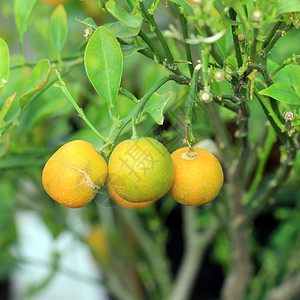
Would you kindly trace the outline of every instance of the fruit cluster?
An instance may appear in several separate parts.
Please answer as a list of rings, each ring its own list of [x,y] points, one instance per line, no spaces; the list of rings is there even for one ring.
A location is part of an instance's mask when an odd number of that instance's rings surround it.
[[[44,167],[42,175],[42,182],[45,190],[52,199],[68,207],[81,207],[92,201],[101,187],[107,182],[107,189],[112,199],[121,206],[129,208],[143,208],[153,203],[168,193],[174,199],[181,204],[197,206],[210,202],[218,196],[223,184],[223,173],[221,165],[214,155],[203,149],[196,147],[191,148],[187,147],[178,149],[170,155],[167,149],[158,141],[149,137],[125,140],[117,145],[111,154],[108,165],[102,156],[96,151],[95,147],[86,141],[76,140],[65,144],[52,155]]]

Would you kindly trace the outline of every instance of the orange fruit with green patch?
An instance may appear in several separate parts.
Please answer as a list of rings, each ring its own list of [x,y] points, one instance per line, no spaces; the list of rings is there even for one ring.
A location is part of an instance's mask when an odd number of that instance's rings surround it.
[[[108,165],[108,174],[109,182],[116,193],[122,198],[130,202],[144,202],[157,200],[166,194],[171,187],[174,177],[174,166],[170,155],[167,149],[159,142],[153,138],[145,137],[125,140],[117,145],[111,154]]]

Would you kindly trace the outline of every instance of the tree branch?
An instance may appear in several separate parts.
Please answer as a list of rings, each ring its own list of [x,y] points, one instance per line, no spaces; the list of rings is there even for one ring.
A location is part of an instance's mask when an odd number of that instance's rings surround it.
[[[190,44],[186,43],[186,38],[187,40],[189,36],[188,35],[187,22],[185,18],[181,12],[179,8],[176,4],[176,8],[178,12],[181,25],[184,42],[186,57],[189,62],[192,62],[188,66],[190,73],[191,77],[193,74],[194,69],[192,56],[191,51]]]
[[[240,46],[238,38],[236,31],[236,26],[232,25],[234,26],[231,26],[232,34],[234,45],[236,57],[238,65],[238,67],[241,67],[243,63],[242,57],[241,54]],[[229,11],[230,17],[231,19],[235,21],[236,19],[236,12],[231,8]]]
[[[277,30],[283,22],[284,21],[279,20],[281,21],[277,21],[277,23],[275,23],[267,37],[263,44],[263,48],[266,48],[269,44],[271,40],[275,34]]]
[[[272,289],[268,294],[266,298],[266,300],[289,300],[296,299],[297,296],[300,296],[300,274],[299,274],[287,280],[280,285]]]
[[[199,234],[196,230],[195,224],[197,208],[193,207],[185,206],[183,208],[184,233],[185,239],[185,249],[184,256],[182,261],[174,283],[170,295],[168,299],[173,300],[188,300],[194,284],[198,270],[199,270],[205,251],[213,239],[220,228],[220,224],[216,222],[209,227],[204,233]]]
[[[246,215],[244,222],[246,223],[250,223],[262,210],[268,203],[275,194],[279,188],[279,187],[283,185],[287,179],[293,166],[294,162],[297,153],[290,145],[288,149],[288,154],[287,158],[281,166],[276,176],[269,183],[267,187],[261,195],[255,201],[251,203],[248,213]]]
[[[152,14],[151,16],[146,9],[143,2],[141,0],[140,5],[141,11],[145,18],[150,22],[153,27],[156,34],[165,52],[168,60],[172,65],[174,61],[174,60],[171,52],[168,45],[159,28]]]
[[[212,103],[208,103],[206,107],[208,112],[209,120],[214,130],[218,144],[219,144],[219,148],[223,151],[225,160],[224,160],[228,167],[232,164],[232,155],[231,142],[230,140],[227,132],[217,109]]]
[[[243,202],[243,197],[244,191],[243,187],[245,183],[244,176],[243,176],[249,151],[248,130],[248,126],[249,110],[246,101],[245,95],[246,91],[243,82],[234,88],[235,97],[239,95],[240,102],[238,115],[239,137],[241,149],[239,156],[232,164],[227,171],[227,190],[229,194],[230,202],[230,216],[229,220],[230,234],[231,258],[231,269],[225,280],[222,290],[222,296],[224,300],[236,300],[243,299],[250,277],[251,270],[250,243],[249,229],[247,225],[242,222],[245,214],[245,206]]]

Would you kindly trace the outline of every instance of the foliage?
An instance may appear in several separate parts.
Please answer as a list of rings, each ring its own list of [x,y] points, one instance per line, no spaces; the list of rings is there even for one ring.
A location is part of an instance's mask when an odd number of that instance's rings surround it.
[[[106,278],[107,289],[118,299],[189,299],[195,286],[197,275],[205,258],[223,267],[224,285],[217,295],[225,299],[273,299],[288,287],[289,293],[278,299],[292,299],[300,292],[290,284],[299,278],[299,196],[299,117],[300,94],[299,37],[299,1],[201,0],[143,0],[102,0],[68,1],[63,5],[54,6],[35,0],[2,0],[0,4],[0,190],[1,197],[0,226],[0,276],[5,277],[15,267],[25,259],[12,254],[10,246],[18,244],[13,216],[20,209],[33,209],[40,214],[52,235],[56,237],[65,230],[69,230],[87,244],[87,231],[77,232],[64,220],[74,212],[53,204],[41,187],[41,169],[51,154],[63,144],[75,139],[83,139],[95,145],[107,158],[117,143],[136,135],[155,137],[171,152],[185,144],[205,147],[204,142],[209,139],[209,150],[218,157],[224,170],[225,185],[216,201],[202,207],[182,207],[184,252],[179,269],[174,278],[166,251],[170,238],[167,220],[179,206],[167,195],[155,204],[135,212],[115,205],[102,189],[93,202],[78,211],[88,227],[100,226],[112,259],[108,262],[91,249]],[[59,255],[54,253],[48,277],[28,290],[29,294],[37,293],[60,272]],[[276,220],[276,224],[261,243],[257,222],[267,216]],[[281,157],[274,161],[274,154]]]

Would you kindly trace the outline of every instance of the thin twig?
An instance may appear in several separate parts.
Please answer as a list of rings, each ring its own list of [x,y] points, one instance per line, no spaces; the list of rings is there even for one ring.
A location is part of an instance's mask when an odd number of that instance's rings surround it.
[[[255,201],[251,203],[249,210],[245,218],[244,222],[247,223],[251,222],[262,210],[266,206],[270,200],[275,194],[279,188],[279,187],[283,185],[287,179],[293,166],[296,155],[296,151],[288,144],[288,154],[287,158],[281,166],[274,178],[270,181],[267,187],[264,191]]]
[[[142,30],[140,30],[139,35],[143,40],[150,48],[155,56],[157,56],[160,62],[163,62],[164,60],[164,56],[162,52],[160,50],[152,41]]]
[[[255,61],[255,57],[257,52],[257,39],[259,31],[259,29],[258,28],[254,28],[254,34],[253,39],[250,50],[250,58],[252,63],[256,62]]]
[[[186,57],[189,62],[191,62],[191,64],[188,64],[189,72],[190,70],[190,74],[192,77],[194,69],[192,56],[191,51],[190,44],[186,43],[186,39],[190,38],[189,37],[188,34],[187,23],[186,19],[182,13],[181,14],[180,10],[176,4],[176,7],[178,12],[181,25],[184,42]]]
[[[271,40],[275,34],[277,30],[283,22],[284,21],[279,20],[281,21],[277,21],[272,28],[266,39],[263,44],[263,48],[266,48],[269,44]]]
[[[293,58],[290,58],[285,61],[279,66],[271,73],[272,77],[276,77],[274,76],[282,69],[288,65],[292,64],[296,64],[296,60],[299,59],[300,59],[300,55],[294,55]]]
[[[151,16],[146,9],[143,2],[140,2],[140,5],[141,11],[145,18],[150,21],[151,25],[152,25],[157,36],[162,46],[165,51],[168,61],[172,64],[174,61],[173,57],[168,45],[159,28],[152,14]]]
[[[273,128],[269,126],[268,133],[264,147],[261,151],[259,155],[260,160],[258,165],[256,169],[256,174],[255,172],[254,178],[247,194],[246,200],[246,204],[249,204],[254,196],[257,189],[262,178],[263,173],[266,163],[276,139],[276,136]]]
[[[225,129],[225,126],[219,114],[218,110],[214,105],[213,103],[209,103],[208,105],[207,103],[207,110],[210,122],[214,130],[219,147],[221,149],[224,154],[224,161],[227,166],[228,169],[231,164],[232,164],[232,155],[231,142],[228,133]]]
[[[210,47],[210,53],[211,55],[219,66],[221,68],[223,68],[223,60],[218,53],[216,49],[215,44],[211,44]],[[213,33],[209,27],[207,26],[204,27],[204,28],[208,36],[212,36],[213,34]]]
[[[9,65],[11,70],[14,69],[22,68],[26,66],[27,67],[34,67],[40,62],[38,61],[34,62],[30,62],[24,61],[24,62],[16,64]],[[83,54],[81,53],[77,53],[67,56],[61,58],[61,61],[65,61],[76,60],[77,62],[77,59],[83,58]],[[49,61],[51,62],[49,63],[58,63],[58,59],[53,59]]]
[[[232,34],[234,45],[236,57],[238,65],[238,67],[240,67],[242,66],[243,62],[241,54],[240,46],[237,34],[236,27],[234,24],[232,27],[231,25]],[[229,11],[230,17],[231,19],[235,21],[236,19],[236,12],[231,8]]]
[[[61,77],[60,73],[56,69],[56,74],[59,81],[61,85],[56,85],[65,95],[71,103],[80,116],[85,122],[88,126],[102,141],[106,142],[106,138],[95,128],[86,116],[83,110],[79,106],[74,99],[68,90],[64,82]]]
[[[288,32],[292,27],[293,29],[293,25],[289,25],[285,27],[284,30],[280,31],[277,31],[269,43],[264,49],[264,51],[267,55],[268,54],[270,50],[274,47],[277,41],[283,36],[282,33],[283,31]]]
[[[221,96],[221,99],[223,99],[223,101],[220,101],[219,97],[213,94],[213,98],[214,102],[215,103],[232,111],[236,113],[238,112],[238,107],[234,104],[230,102],[226,101],[224,101],[225,99],[229,99],[228,98],[224,98],[224,100]]]
[[[268,101],[261,95],[260,95],[258,90],[255,86],[254,88],[254,92],[256,96],[264,107],[265,107],[268,113],[267,116],[270,116],[275,123],[277,127],[281,130],[283,125],[278,117],[275,113]],[[276,130],[275,127],[274,129]]]

